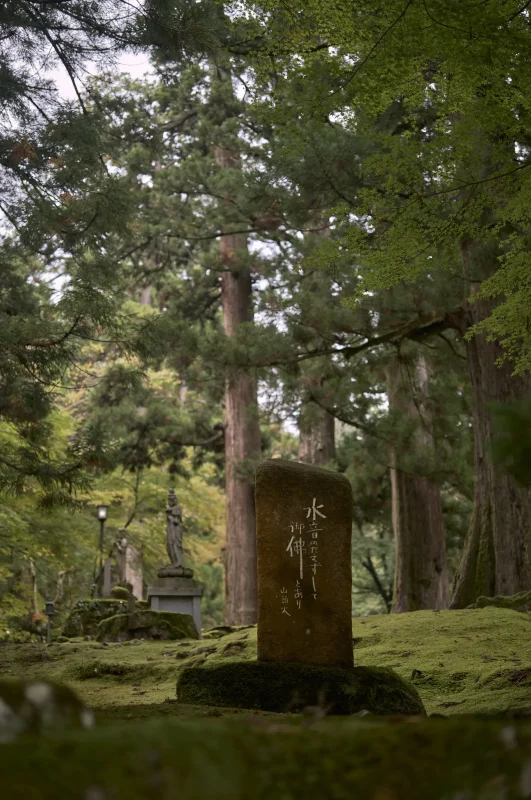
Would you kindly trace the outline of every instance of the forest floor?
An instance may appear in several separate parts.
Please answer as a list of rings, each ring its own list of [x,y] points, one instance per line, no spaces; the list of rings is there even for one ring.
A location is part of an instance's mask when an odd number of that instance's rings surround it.
[[[355,664],[391,667],[416,685],[428,714],[442,714],[445,718],[316,717],[178,704],[175,683],[182,667],[256,659],[256,628],[242,628],[226,634],[214,630],[201,641],[145,641],[107,645],[81,640],[53,644],[45,651],[37,644],[0,644],[0,673],[5,677],[44,678],[68,683],[96,713],[96,727],[90,731],[50,736],[38,742],[23,741],[0,748],[0,796],[14,798],[77,797],[98,800],[175,797],[172,787],[179,786],[179,799],[226,798],[321,798],[365,797],[380,800],[433,797],[448,800],[499,800],[531,796],[531,615],[499,608],[365,617],[352,620]],[[73,782],[85,792],[73,794]],[[35,787],[35,775],[46,777]]]

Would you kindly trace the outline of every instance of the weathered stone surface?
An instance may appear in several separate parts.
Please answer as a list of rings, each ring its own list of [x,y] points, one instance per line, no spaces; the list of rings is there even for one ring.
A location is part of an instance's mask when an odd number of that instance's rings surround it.
[[[98,624],[103,620],[114,616],[118,614],[125,614],[127,611],[127,604],[124,600],[109,598],[110,599],[86,600],[81,600],[77,602],[67,619],[62,634],[67,637],[74,637],[88,635],[96,635]]]
[[[172,565],[168,565],[161,568],[156,572],[159,578],[173,577],[192,578],[193,576],[193,570],[182,566]]]
[[[148,599],[152,610],[173,612],[183,615],[189,615],[193,617],[199,638],[201,637],[201,608],[200,604],[203,590],[196,581],[189,577],[183,577],[183,572],[192,572],[183,568],[166,567],[167,570],[181,570],[176,576],[160,577],[163,570],[159,570],[159,577],[152,586],[148,587]]]
[[[255,486],[257,533],[258,581],[258,657],[260,661],[298,662],[312,665],[348,668],[353,666],[351,603],[351,555],[352,493],[349,481],[339,474],[319,468],[278,459],[264,461],[257,469]]]
[[[353,714],[364,710],[378,715],[393,714],[425,715],[425,711],[417,689],[409,682],[404,680],[391,669],[372,667],[358,667],[348,670],[287,663],[245,662],[234,662],[217,666],[201,666],[185,668],[179,677],[177,685],[177,700],[184,703],[279,712],[298,712],[310,707],[327,714]]]
[[[50,730],[77,727],[92,727],[94,720],[93,712],[86,708],[74,692],[69,687],[46,681],[29,681],[3,678],[0,682],[0,744],[10,742],[27,733],[44,733]]]
[[[141,638],[152,639],[168,639],[172,640],[188,638],[197,640],[198,634],[192,615],[171,612],[147,610],[142,610],[129,614],[121,614],[102,621],[98,626],[97,639],[101,642],[118,642]]]

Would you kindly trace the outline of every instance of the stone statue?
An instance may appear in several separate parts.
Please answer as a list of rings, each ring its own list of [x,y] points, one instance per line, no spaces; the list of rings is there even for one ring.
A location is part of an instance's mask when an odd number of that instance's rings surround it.
[[[178,614],[192,616],[200,639],[201,637],[201,613],[200,602],[204,591],[193,578],[193,570],[188,567],[183,566],[183,536],[184,528],[181,509],[174,490],[170,489],[168,493],[168,501],[166,509],[166,547],[170,563],[157,570],[157,577],[152,585],[148,589],[148,601],[153,612],[174,612]]]
[[[170,489],[168,493],[168,505],[166,509],[167,528],[166,541],[166,546],[171,565],[173,566],[182,567],[183,547],[182,539],[183,533],[182,512],[180,507],[174,490]]]
[[[173,488],[168,491],[168,505],[166,509],[167,530],[166,535],[166,548],[170,561],[170,565],[160,568],[157,573],[159,577],[183,577],[190,578],[194,575],[192,570],[183,566],[183,531],[182,512]]]

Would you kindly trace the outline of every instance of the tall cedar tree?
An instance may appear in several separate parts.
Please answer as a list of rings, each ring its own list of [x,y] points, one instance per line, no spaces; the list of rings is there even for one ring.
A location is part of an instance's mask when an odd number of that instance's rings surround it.
[[[427,480],[422,469],[417,476],[410,466],[405,470],[396,455],[400,448],[391,443],[394,453],[392,473],[394,524],[397,552],[395,584],[395,610],[414,610],[420,608],[441,608],[448,604],[448,581],[445,556],[445,536],[438,484]],[[290,181],[298,195],[302,192],[314,201],[319,190],[321,203],[328,201],[332,212],[332,203],[349,202],[356,209],[354,198],[361,185],[360,163],[375,151],[374,146],[352,132],[319,120],[307,125],[303,137],[289,129],[282,110],[274,118],[281,132],[280,143],[274,146],[276,175]],[[373,291],[358,315],[352,314],[327,332],[337,337],[350,335],[346,350],[350,354],[394,342],[396,346],[409,338],[423,338],[449,327],[448,311],[456,308],[458,297],[455,282],[446,287],[425,285],[423,298],[410,292],[409,306],[390,303],[388,295]],[[418,415],[414,393],[405,386],[400,376],[405,367],[395,360],[389,371],[388,391],[396,411],[401,410],[416,419],[419,429],[426,425],[425,415]],[[306,444],[313,440],[317,442],[324,432],[321,426],[329,424],[330,413],[323,407],[320,415],[315,413],[314,403],[303,406],[301,452],[307,460],[319,458]],[[282,108],[292,105],[300,92],[300,87],[282,86]],[[320,308],[313,320],[307,320],[307,324],[324,333],[327,324]],[[357,269],[358,276],[363,272],[343,258],[333,276]],[[321,283],[321,293],[330,292],[332,284],[318,274],[305,282]],[[326,380],[325,373],[313,376],[318,385]],[[390,121],[383,119],[379,121],[379,129],[387,127]],[[420,439],[416,445],[420,453],[424,448]],[[305,419],[314,421],[313,432]],[[350,292],[358,289],[355,278]],[[312,263],[316,268],[319,262],[314,258]],[[324,74],[323,83],[331,77]],[[378,324],[374,323],[375,315],[379,317]]]
[[[116,233],[125,234],[134,212],[127,183],[106,168],[102,135],[106,120],[89,112],[82,88],[86,62],[109,65],[120,50],[148,47],[170,36],[178,49],[208,47],[213,42],[213,19],[191,2],[184,9],[166,0],[153,0],[141,10],[122,0],[69,0],[5,0],[0,9],[0,98],[3,106],[0,121],[0,210],[3,218],[0,248],[2,295],[0,311],[0,417],[6,433],[0,465],[0,488],[20,492],[28,476],[39,480],[47,502],[66,499],[74,487],[85,487],[87,458],[94,458],[80,439],[59,454],[53,450],[47,419],[64,384],[66,372],[75,362],[81,341],[103,335],[122,342],[124,349],[142,351],[144,332],[119,316],[122,250],[116,247]],[[74,103],[60,98],[52,74],[59,67],[71,82],[78,101]]]
[[[362,290],[412,280],[437,265],[462,276],[462,299],[451,322],[465,337],[473,394],[476,484],[474,512],[453,599],[456,608],[469,604],[480,594],[512,594],[531,586],[531,493],[493,463],[490,452],[493,429],[490,403],[517,399],[530,391],[529,283],[526,276],[529,253],[530,202],[529,153],[531,119],[528,93],[531,43],[526,6],[517,2],[481,5],[454,2],[427,4],[389,2],[384,8],[371,1],[360,4],[355,15],[346,12],[343,3],[331,3],[325,15],[319,2],[296,2],[251,4],[255,13],[257,36],[267,37],[268,65],[273,51],[285,68],[286,81],[306,78],[308,90],[298,106],[299,117],[340,113],[344,123],[362,136],[377,138],[380,148],[363,166],[364,182],[355,199],[357,220],[349,220],[350,207],[345,207],[345,231],[341,250],[330,246],[321,256],[331,264],[353,255],[365,266]],[[392,110],[398,108],[407,125],[398,124],[392,134],[374,132],[375,121]],[[333,88],[317,79],[324,63],[336,78]],[[291,60],[292,53],[305,53],[306,59]],[[415,128],[426,135],[410,135]]]
[[[316,222],[316,214],[337,199],[337,188],[330,184],[329,169],[336,170],[338,158],[348,159],[344,148],[358,146],[356,138],[321,125],[321,145],[326,147],[326,159],[310,151],[303,169],[291,177],[286,190],[286,163],[273,164],[271,154],[286,161],[287,156],[270,142],[277,132],[251,116],[249,108],[230,95],[222,102],[210,103],[212,64],[183,67],[166,65],[164,82],[156,86],[137,86],[126,81],[119,90],[111,89],[97,101],[122,121],[113,134],[113,157],[137,177],[138,202],[143,208],[139,232],[140,249],[131,259],[139,280],[161,284],[160,296],[174,323],[173,359],[181,371],[187,358],[189,367],[196,354],[210,362],[214,373],[248,367],[280,373],[282,385],[296,385],[296,400],[332,418],[332,413],[322,405],[327,402],[341,416],[340,403],[334,403],[335,383],[322,379],[341,371],[338,357],[350,358],[375,346],[402,339],[433,323],[434,313],[418,304],[378,326],[371,322],[367,306],[361,313],[340,307],[338,285],[319,272],[313,274],[301,271],[297,263],[302,244],[295,231],[315,229],[314,243],[306,232],[310,249],[327,225]],[[247,269],[262,277],[267,276],[267,288],[254,293],[262,323],[259,327],[242,324],[242,336],[235,335],[235,345],[224,339],[213,318],[196,336],[174,316],[184,308],[176,296],[177,286],[171,276],[172,270],[182,270],[188,277],[177,289],[181,295],[186,282],[195,301],[196,320],[215,309],[221,295],[218,274],[225,275],[217,248],[210,248],[210,240],[229,241],[223,230],[233,231],[230,251],[247,260]],[[244,171],[220,165],[212,143],[220,140],[219,130],[234,152],[239,152]],[[276,248],[272,258],[245,255],[245,248],[232,242],[247,239],[267,242]],[[256,142],[257,130],[271,139],[260,145]],[[275,329],[281,317],[286,334],[280,335]],[[330,304],[322,301],[330,290],[336,295]],[[301,309],[310,303],[308,312],[293,314],[293,307]],[[234,131],[244,131],[234,145]],[[354,291],[357,279],[354,275],[349,290]],[[310,365],[301,375],[300,364]],[[245,459],[239,458],[239,467],[245,467]],[[328,367],[330,356],[337,360]]]

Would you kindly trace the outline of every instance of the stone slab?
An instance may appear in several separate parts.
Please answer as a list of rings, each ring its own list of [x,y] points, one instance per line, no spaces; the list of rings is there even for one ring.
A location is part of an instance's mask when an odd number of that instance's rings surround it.
[[[172,591],[180,592],[186,589],[195,588],[202,590],[198,583],[193,579],[180,577],[163,577],[155,580],[149,589],[158,590],[164,588],[170,589]]]
[[[203,589],[199,587],[185,587],[177,589],[170,587],[152,586],[148,588],[148,598],[154,595],[161,596],[203,596]]]
[[[259,661],[302,663],[310,665],[349,668],[353,666],[352,631],[352,588],[351,565],[352,498],[351,483],[343,476],[324,469],[278,459],[272,459],[262,463],[257,469],[255,486],[258,584],[258,657]]]

